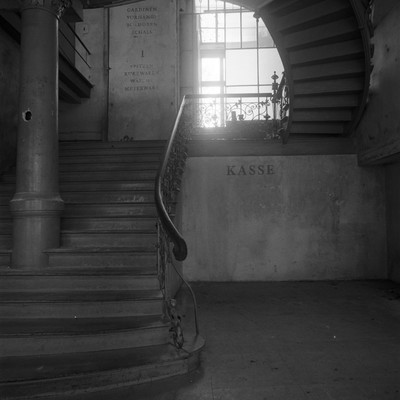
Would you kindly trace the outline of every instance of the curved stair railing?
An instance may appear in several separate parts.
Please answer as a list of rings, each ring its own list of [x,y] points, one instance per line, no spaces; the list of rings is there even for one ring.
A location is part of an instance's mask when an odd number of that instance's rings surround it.
[[[278,136],[282,139],[282,143],[286,144],[288,140],[290,109],[290,95],[289,86],[286,77],[285,73],[283,72],[281,80],[278,84],[277,80],[278,78],[275,71],[272,77],[273,81],[272,87],[273,93],[271,100],[272,105],[273,103],[273,116],[274,130]]]
[[[187,143],[189,139],[191,131],[191,118],[190,111],[187,106],[189,102],[185,97],[182,102],[174,125],[173,130],[165,151],[162,163],[156,178],[155,195],[155,200],[158,216],[157,228],[158,230],[158,270],[160,285],[163,294],[166,307],[166,311],[171,323],[171,330],[173,337],[174,343],[177,348],[182,348],[184,340],[180,317],[176,309],[176,300],[169,297],[166,286],[166,278],[169,268],[173,268],[180,278],[190,291],[193,301],[196,335],[200,334],[197,315],[197,304],[195,295],[189,283],[184,279],[183,275],[175,264],[175,260],[179,262],[185,260],[187,256],[187,245],[171,218],[181,186],[181,182],[187,158]]]
[[[364,87],[359,109],[353,121],[351,129],[355,129],[358,125],[365,109],[368,100],[370,81],[370,75],[373,68],[373,65],[371,61],[374,53],[374,47],[371,40],[374,35],[374,30],[372,16],[372,12],[374,0],[349,0],[354,11],[356,19],[357,19],[364,49]]]
[[[255,119],[271,120],[273,128],[272,132],[267,131],[269,125],[265,125],[266,135],[269,139],[284,137],[286,130],[289,107],[289,97],[285,77],[278,83],[278,76],[274,73],[273,93],[269,93],[264,96],[257,94],[223,95],[186,95],[182,102],[156,178],[155,193],[155,201],[158,217],[157,225],[158,237],[158,276],[166,307],[166,313],[170,320],[174,344],[179,348],[183,347],[184,340],[180,317],[176,308],[177,304],[175,299],[169,297],[166,281],[168,273],[171,267],[190,291],[193,301],[195,326],[197,336],[199,332],[199,327],[197,315],[197,304],[195,295],[191,287],[176,264],[187,259],[187,245],[183,237],[172,220],[171,215],[173,215],[180,190],[188,152],[187,145],[192,135],[194,127],[205,127],[204,121],[208,119],[203,115],[209,107],[208,100],[215,106],[216,100],[221,101],[221,110],[224,115],[218,123],[226,126],[230,122],[234,125],[241,122],[250,122]],[[256,105],[253,100],[247,104],[245,98],[260,98]],[[268,113],[268,107],[272,104],[273,118]],[[234,96],[239,98],[230,104]],[[245,120],[246,115],[250,117],[250,121]],[[241,114],[237,114],[237,110],[241,110]]]

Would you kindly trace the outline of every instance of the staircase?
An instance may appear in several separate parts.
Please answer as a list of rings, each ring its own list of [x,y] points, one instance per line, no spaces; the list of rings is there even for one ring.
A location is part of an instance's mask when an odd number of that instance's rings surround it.
[[[61,223],[61,248],[48,250],[49,265],[39,270],[14,270],[10,268],[11,222],[8,205],[14,191],[15,174],[11,173],[3,175],[0,185],[0,276],[0,356],[0,399],[33,399],[37,397],[82,393],[147,382],[187,373],[198,365],[199,349],[205,344],[197,337],[187,337],[185,347],[178,351],[171,343],[169,325],[164,316],[164,302],[159,286],[157,268],[157,250],[156,211],[153,199],[154,182],[164,144],[159,141],[99,143],[65,143],[60,146],[60,175],[61,195],[66,204]]]
[[[62,19],[59,28],[59,50],[58,71],[59,75],[58,88],[59,100],[63,101],[67,103],[78,104],[84,99],[90,98],[91,92],[93,85],[76,67],[74,60],[76,48],[71,46],[71,42],[75,41],[74,37],[68,40],[64,39],[72,34],[66,22]],[[19,45],[21,41],[21,17],[19,13],[10,11],[0,11],[0,28],[6,33]]]
[[[310,135],[327,135],[338,136],[351,134],[356,126],[363,112],[368,94],[372,52],[370,41],[372,30],[368,14],[369,6],[367,0],[274,0],[263,3],[257,12],[264,21],[274,39],[281,56],[290,90],[290,114],[287,131],[293,136]]]

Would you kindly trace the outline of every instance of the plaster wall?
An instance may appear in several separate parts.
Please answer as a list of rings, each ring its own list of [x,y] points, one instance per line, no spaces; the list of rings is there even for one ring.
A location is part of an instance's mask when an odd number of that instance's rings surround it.
[[[386,242],[384,169],[380,167],[359,168],[356,155],[317,155],[313,156],[279,156],[207,157],[189,158],[184,178],[182,230],[188,244],[189,255],[184,264],[184,271],[189,280],[218,281],[357,279],[386,278]]]
[[[0,29],[0,94],[1,92],[0,101],[0,172],[5,170],[12,165],[14,165],[16,154],[16,141],[18,125],[18,102],[19,80],[19,48],[13,40]]]
[[[374,66],[371,76],[370,95],[367,107],[358,129],[357,134],[360,159],[363,162],[375,161],[400,152],[400,121],[398,117],[400,113],[400,102],[396,100],[400,91],[400,77],[399,73],[400,63],[400,47],[398,41],[400,29],[400,5],[398,1],[386,0],[381,2],[375,2],[375,9],[376,23],[373,41],[375,50],[372,62]]]
[[[388,246],[388,259],[389,275],[390,279],[400,283],[400,210],[399,206],[400,202],[400,163],[395,164],[391,164],[387,166],[387,224]]]

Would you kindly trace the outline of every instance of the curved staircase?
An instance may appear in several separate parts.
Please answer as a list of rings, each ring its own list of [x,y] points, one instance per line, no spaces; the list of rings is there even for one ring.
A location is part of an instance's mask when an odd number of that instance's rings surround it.
[[[0,399],[33,399],[37,397],[82,393],[147,382],[186,373],[197,367],[199,351],[204,343],[198,336],[187,337],[185,346],[179,351],[174,347],[170,337],[169,324],[164,315],[164,302],[158,279],[157,253],[156,211],[153,199],[154,181],[164,146],[164,141],[127,143],[66,143],[60,146],[60,175],[61,195],[66,204],[61,223],[61,248],[48,250],[49,265],[39,270],[14,270],[10,268],[11,222],[8,205],[14,190],[15,175],[11,173],[3,175],[0,185],[0,231],[1,264],[0,271]]]
[[[290,94],[290,109],[287,133],[294,136],[307,135],[348,135],[353,132],[363,112],[367,99],[371,66],[372,48],[370,42],[372,31],[369,15],[370,9],[368,0],[271,0],[258,7],[257,13],[264,21],[274,39],[283,63]]]

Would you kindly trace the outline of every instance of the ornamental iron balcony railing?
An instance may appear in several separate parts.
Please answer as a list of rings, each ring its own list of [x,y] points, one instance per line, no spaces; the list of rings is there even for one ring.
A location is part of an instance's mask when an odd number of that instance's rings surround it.
[[[197,127],[206,128],[217,128],[226,127],[235,122],[248,121],[265,121],[271,118],[269,114],[271,104],[270,100],[272,96],[271,92],[257,95],[249,93],[243,94],[207,95],[197,95],[197,112],[194,120]]]
[[[219,133],[225,132],[228,136],[236,131],[255,133],[262,136],[267,139],[280,139],[285,128],[289,113],[289,94],[284,75],[280,83],[277,82],[278,77],[275,72],[272,77],[273,81],[272,88],[272,92],[268,93],[215,94],[217,95],[210,94],[188,95],[186,97],[190,102],[193,127],[200,133],[214,132],[219,131]]]

